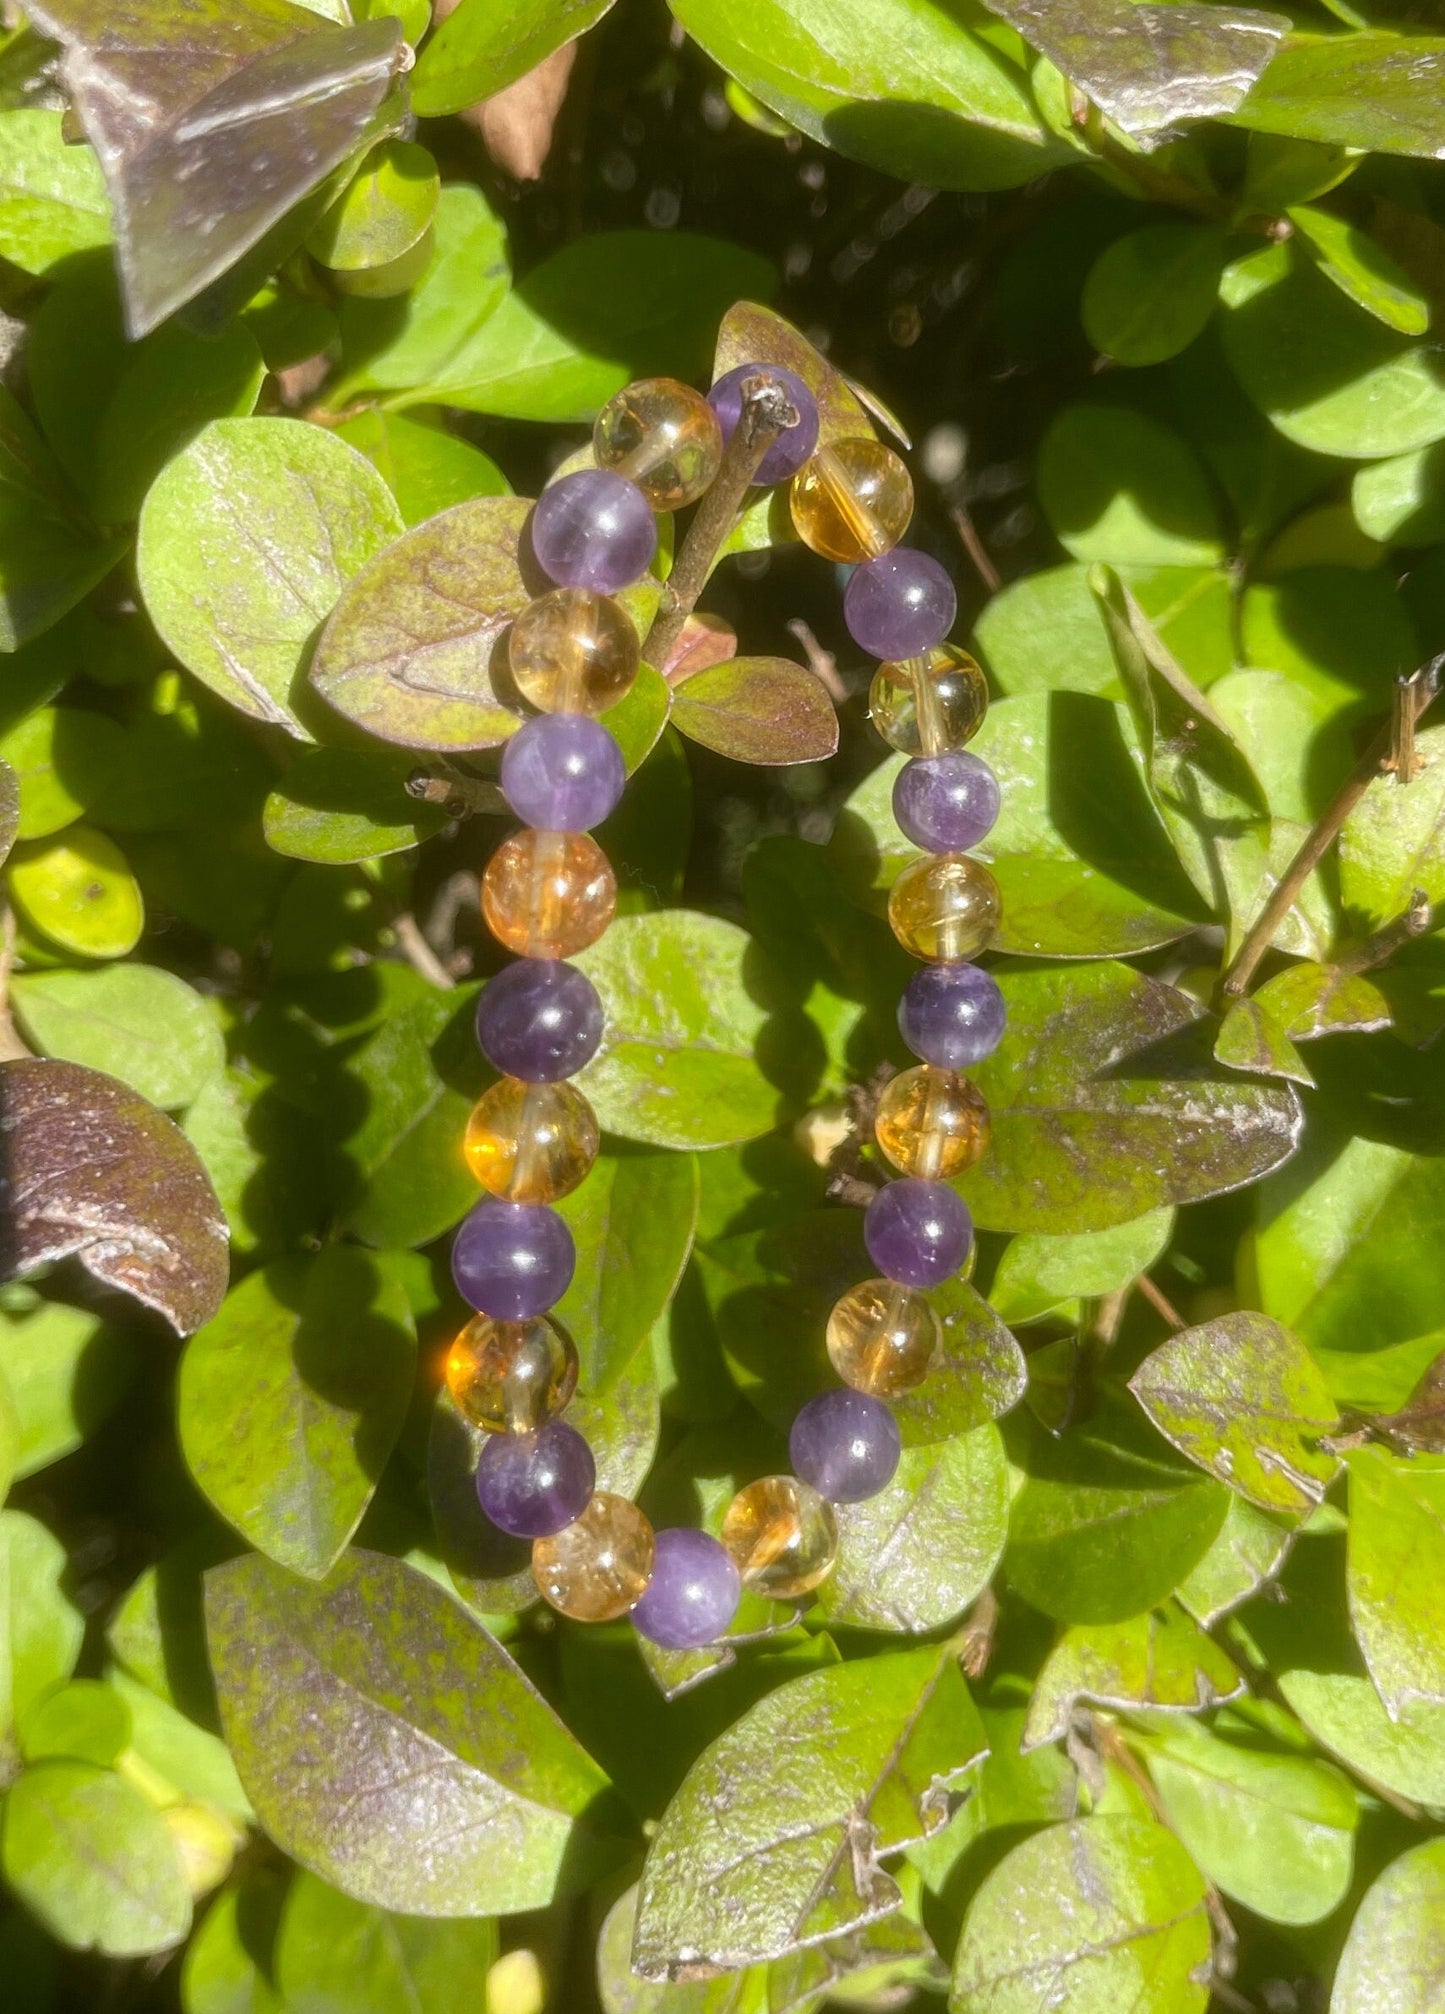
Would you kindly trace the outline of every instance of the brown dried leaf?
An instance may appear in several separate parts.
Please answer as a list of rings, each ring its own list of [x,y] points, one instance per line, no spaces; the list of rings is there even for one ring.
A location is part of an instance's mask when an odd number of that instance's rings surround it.
[[[73,1254],[98,1279],[157,1309],[180,1335],[190,1334],[215,1315],[225,1295],[228,1273],[226,1222],[199,1157],[175,1123],[111,1076],[63,1061],[28,1059],[0,1065],[0,1273],[8,1279]]]
[[[825,688],[811,672],[791,661],[772,657],[738,657],[693,674],[675,689],[672,722],[685,735],[716,752],[749,764],[775,766],[825,759],[835,752],[838,740],[837,717]]]
[[[1395,1414],[1375,1416],[1370,1422],[1377,1433],[1404,1452],[1445,1453],[1445,1351],[1433,1361],[1420,1379],[1403,1407]]]
[[[574,40],[555,50],[531,71],[461,116],[478,130],[491,158],[498,167],[521,182],[539,179],[552,145],[556,123],[563,106],[578,46]]]

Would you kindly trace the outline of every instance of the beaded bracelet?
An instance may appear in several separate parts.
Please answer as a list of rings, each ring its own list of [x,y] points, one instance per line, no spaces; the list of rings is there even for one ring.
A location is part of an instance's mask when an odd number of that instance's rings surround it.
[[[898,544],[914,508],[911,478],[897,453],[871,437],[820,442],[818,405],[796,374],[764,362],[728,371],[706,397],[673,379],[646,379],[617,394],[596,420],[593,466],[548,486],[531,516],[532,551],[554,586],[515,619],[509,663],[521,695],[538,709],[504,746],[501,791],[524,828],[499,846],[482,875],[486,924],[516,960],[485,986],[476,1017],[480,1047],[501,1076],[474,1107],[465,1136],[466,1160],[488,1195],[460,1225],[452,1258],[457,1288],[477,1312],[449,1350],[446,1383],[462,1414],[487,1432],[475,1479],[482,1510],[502,1532],[531,1541],[535,1584],[553,1609],[584,1622],[630,1616],[638,1631],[667,1650],[700,1649],[728,1629],[745,1587],[780,1600],[808,1594],[828,1576],[839,1544],[834,1505],[859,1502],[886,1489],[900,1460],[900,1430],[887,1403],[921,1383],[943,1340],[926,1292],[959,1270],[973,1241],[969,1212],[947,1180],[979,1158],[988,1141],[988,1108],[962,1070],[989,1054],[1003,1035],[1004,1005],[994,980],[970,961],[998,925],[999,890],[987,868],[967,855],[995,823],[1000,795],[991,769],[962,748],[983,720],[987,687],[973,659],[943,642],[957,611],[951,582],[935,559]],[[731,1501],[717,1539],[687,1528],[657,1531],[630,1500],[598,1490],[588,1442],[560,1417],[576,1387],[579,1359],[570,1337],[546,1314],[569,1287],[576,1255],[566,1221],[550,1205],[583,1182],[599,1151],[599,1125],[585,1096],[566,1081],[594,1056],[603,1034],[603,1007],[589,978],[564,960],[599,939],[615,912],[616,880],[590,831],[617,807],[626,780],[620,747],[596,717],[626,693],[641,661],[638,635],[614,595],[645,573],[657,548],[654,512],[696,503],[718,476],[727,443],[764,395],[774,401],[775,426],[748,470],[754,485],[789,484],[792,523],[810,549],[853,568],[843,596],[848,631],[880,664],[869,691],[870,717],[886,741],[909,757],[894,786],[895,818],[922,853],[893,884],[888,913],[896,937],[922,963],[899,1003],[899,1030],[920,1063],[892,1078],[876,1106],[875,1141],[897,1174],[867,1206],[865,1246],[880,1275],[846,1291],[827,1322],[827,1352],[843,1384],[805,1404],[788,1443],[795,1473],[751,1481]]]

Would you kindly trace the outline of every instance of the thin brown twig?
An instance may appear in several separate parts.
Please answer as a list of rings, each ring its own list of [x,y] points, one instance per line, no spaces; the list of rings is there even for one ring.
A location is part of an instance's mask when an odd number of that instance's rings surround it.
[[[810,669],[827,690],[835,705],[843,705],[849,697],[848,689],[838,671],[835,654],[822,646],[807,622],[801,618],[792,618],[785,626],[797,638],[803,649]]]
[[[1386,962],[1402,946],[1429,931],[1435,914],[1427,891],[1416,889],[1406,910],[1356,946],[1333,960],[1335,969],[1342,974],[1357,974],[1371,970]]]
[[[948,505],[950,517],[967,554],[987,592],[991,595],[997,593],[1002,585],[1002,578],[982,542],[966,503],[961,499]]]
[[[393,917],[391,925],[398,948],[415,970],[435,986],[449,990],[455,987],[455,978],[428,943],[415,918],[410,912],[403,912]]]
[[[1183,1330],[1188,1324],[1148,1274],[1141,1272],[1133,1283],[1140,1294],[1163,1320],[1175,1329]]]

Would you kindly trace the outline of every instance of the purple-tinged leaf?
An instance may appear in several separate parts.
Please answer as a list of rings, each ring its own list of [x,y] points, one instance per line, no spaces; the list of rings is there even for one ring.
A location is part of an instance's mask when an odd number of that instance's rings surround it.
[[[828,759],[838,743],[838,720],[826,689],[812,672],[788,660],[771,657],[735,657],[685,678],[675,689],[671,719],[682,734],[717,753],[758,766],[777,766]]]
[[[871,435],[874,431],[867,410],[850,384],[800,332],[780,316],[758,304],[742,300],[729,310],[719,325],[713,375],[715,380],[746,363],[770,363],[782,366],[801,379],[813,393],[819,407],[819,442]]]

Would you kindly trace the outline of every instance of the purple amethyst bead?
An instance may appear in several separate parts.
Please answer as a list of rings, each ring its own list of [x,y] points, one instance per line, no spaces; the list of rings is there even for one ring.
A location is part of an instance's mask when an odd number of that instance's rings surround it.
[[[799,415],[799,425],[785,430],[768,450],[752,479],[754,485],[771,485],[787,480],[810,459],[817,447],[819,419],[815,396],[797,375],[776,364],[749,363],[726,372],[713,386],[707,397],[719,420],[724,446],[729,442],[741,416],[743,380],[764,373],[782,385]]]
[[[922,1289],[938,1286],[958,1272],[967,1255],[973,1234],[969,1211],[953,1189],[943,1182],[905,1177],[890,1183],[876,1194],[865,1212],[864,1239],[871,1259],[880,1272],[903,1286]]]
[[[532,1539],[550,1536],[572,1523],[587,1506],[596,1485],[593,1453],[582,1435],[563,1421],[555,1420],[528,1434],[488,1434],[479,1459],[476,1481],[478,1499],[486,1516],[502,1531],[514,1537]]]
[[[519,959],[489,980],[479,1000],[476,1017],[477,1039],[484,1054],[497,1071],[530,1082],[553,1082],[572,1076],[591,1060],[601,1041],[604,1019],[600,998],[587,975],[562,961]]]
[[[967,1069],[995,1051],[1005,1031],[1006,1012],[1002,994],[991,974],[970,963],[922,965],[909,980],[898,1005],[898,1025],[905,1044],[923,1061],[943,1069]]]
[[[500,768],[501,785],[511,810],[526,824],[546,831],[584,832],[604,821],[620,802],[626,779],[625,761],[617,741],[598,721],[584,714],[555,713],[528,720],[505,745]]]
[[[570,1284],[576,1260],[572,1235],[564,1219],[549,1206],[517,1204],[490,1199],[474,1207],[458,1228],[452,1251],[453,1276],[459,1292],[471,1306],[494,1319],[519,1321],[544,1312],[559,1300]]]
[[[585,469],[561,478],[544,489],[531,515],[531,542],[537,562],[556,584],[611,594],[633,583],[647,570],[656,549],[656,524],[649,503],[637,485],[611,470]]]
[[[896,1471],[902,1447],[898,1425],[888,1406],[872,1396],[849,1389],[835,1389],[808,1402],[795,1417],[790,1436],[790,1455],[795,1473],[829,1501],[846,1504],[862,1501],[884,1490]]]
[[[940,563],[917,549],[900,546],[856,566],[844,591],[844,617],[849,633],[859,646],[877,658],[894,662],[925,654],[945,639],[955,619],[957,604],[952,582]]]
[[[667,1528],[656,1532],[653,1574],[646,1591],[631,1612],[631,1621],[640,1633],[664,1648],[679,1650],[697,1648],[713,1641],[730,1624],[741,1597],[741,1580],[733,1562],[718,1540],[694,1528]]]
[[[915,845],[935,853],[964,851],[979,844],[996,822],[1002,801],[995,772],[978,757],[964,751],[952,751],[908,761],[896,777],[892,797],[893,813],[901,830]]]

